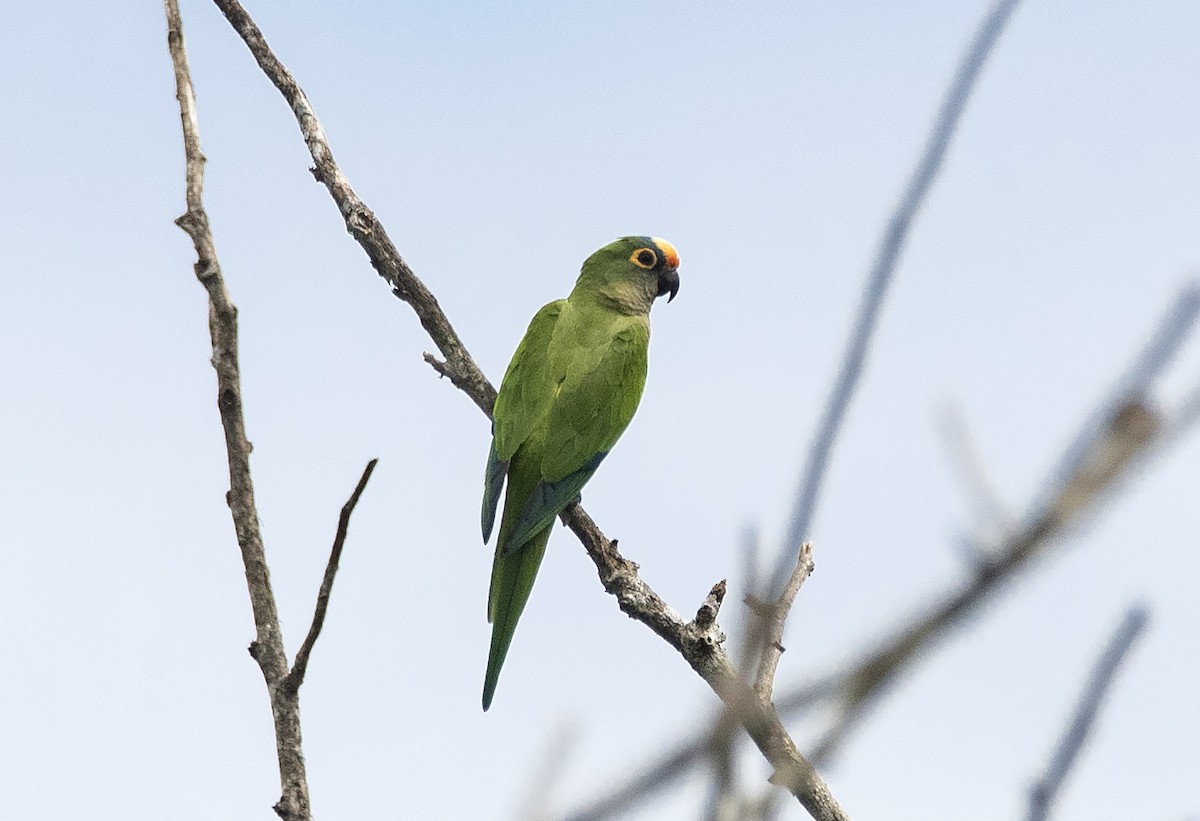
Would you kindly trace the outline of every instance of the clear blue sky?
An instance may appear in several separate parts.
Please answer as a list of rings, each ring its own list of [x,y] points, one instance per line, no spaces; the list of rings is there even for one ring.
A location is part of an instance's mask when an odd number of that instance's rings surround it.
[[[983,4],[942,1],[897,4],[254,3],[248,8],[314,103],[344,170],[495,381],[537,307],[568,292],[584,256],[623,233],[666,236],[682,253],[680,297],[655,309],[650,378],[639,416],[584,494],[589,511],[676,609],[692,611],[718,578],[733,585],[724,620],[735,624],[745,528],[779,543],[798,473],[878,237]],[[253,626],[224,494],[227,480],[201,289],[189,240],[171,222],[183,209],[182,147],[161,9],[156,3],[8,4],[0,31],[0,422],[0,817],[30,819],[95,818],[268,819],[279,789],[265,688],[246,650]],[[303,637],[340,507],[369,457],[381,462],[356,514],[326,627],[301,696],[310,781],[317,818],[511,818],[555,732],[573,732],[555,806],[571,807],[712,714],[716,698],[660,640],[619,613],[571,535],[556,532],[490,713],[478,711],[488,632],[484,611],[490,555],[478,538],[478,502],[489,428],[476,408],[420,360],[429,343],[408,308],[390,296],[317,184],[290,112],[213,5],[189,0],[182,8],[209,167],[206,200],[224,270],[241,313],[243,378],[263,532],[290,649]],[[1002,499],[1017,512],[1200,261],[1200,6],[1186,0],[1128,4],[1026,0],[989,64],[901,265],[813,530],[818,568],[795,606],[779,688],[819,672],[966,572],[958,545],[976,523],[935,421],[948,402],[960,406]],[[1193,817],[1200,756],[1200,598],[1200,437],[1192,434],[1123,495],[902,684],[826,771],[831,786],[854,819],[1017,819],[1093,659],[1129,603],[1148,602],[1153,625],[1127,665],[1058,811],[1061,819]],[[1156,397],[1169,406],[1200,380],[1200,343],[1193,342]],[[647,807],[638,818],[695,819],[705,783],[697,778],[684,793]]]

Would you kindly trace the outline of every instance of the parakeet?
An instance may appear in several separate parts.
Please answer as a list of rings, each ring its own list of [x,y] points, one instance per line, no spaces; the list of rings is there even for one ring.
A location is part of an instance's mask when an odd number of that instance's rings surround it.
[[[528,598],[557,515],[575,499],[628,425],[639,404],[646,377],[651,305],[658,296],[675,297],[679,287],[677,250],[659,237],[623,237],[593,253],[585,262],[570,296],[545,305],[533,318],[506,371],[494,407],[491,444],[485,472],[481,522],[484,544],[491,535],[503,484],[508,484],[495,550],[488,605],[492,634],[482,699],[483,709],[488,710],[518,620]]]

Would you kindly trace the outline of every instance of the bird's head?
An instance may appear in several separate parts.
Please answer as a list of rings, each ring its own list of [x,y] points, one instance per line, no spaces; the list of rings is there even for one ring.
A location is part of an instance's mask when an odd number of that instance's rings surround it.
[[[576,286],[576,292],[592,293],[616,303],[629,312],[648,312],[655,298],[665,296],[671,301],[678,292],[680,283],[678,272],[679,256],[674,246],[664,239],[645,236],[622,237],[598,250],[586,260]]]

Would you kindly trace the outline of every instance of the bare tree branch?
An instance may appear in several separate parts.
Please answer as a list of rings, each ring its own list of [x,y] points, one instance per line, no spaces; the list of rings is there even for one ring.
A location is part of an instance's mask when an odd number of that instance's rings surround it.
[[[782,639],[787,618],[794,600],[800,588],[813,571],[812,544],[807,542],[801,546],[793,572],[768,614],[764,615],[763,636],[760,660],[755,677],[754,688],[759,697],[765,700],[771,699],[778,662],[784,650]]]
[[[202,198],[205,159],[201,150],[195,96],[187,59],[177,0],[164,0],[169,49],[173,65],[184,140],[186,176],[186,213],[175,221],[191,237],[197,256],[194,272],[208,294],[212,361],[217,377],[217,402],[224,433],[231,484],[227,496],[243,561],[257,635],[249,650],[262,671],[271,702],[282,791],[274,810],[284,821],[308,821],[311,817],[302,744],[298,697],[294,689],[281,686],[288,674],[288,664],[264,552],[249,465],[251,447],[246,435],[241,393],[238,348],[237,311],[225,286]]]
[[[943,101],[922,155],[896,208],[889,219],[873,266],[865,286],[862,300],[833,389],[811,445],[785,539],[773,576],[772,591],[781,589],[793,563],[793,551],[807,539],[829,458],[864,367],[869,347],[885,295],[914,220],[939,172],[958,123],[985,64],[1020,0],[997,0],[988,12],[960,64]]]
[[[337,164],[316,114],[299,85],[270,49],[258,27],[237,0],[213,0],[246,44],[263,72],[280,91],[293,111],[314,163],[311,170],[317,180],[325,185],[342,215],[348,231],[366,252],[372,265],[399,298],[409,304],[446,360],[438,369],[490,416],[496,392],[471,357],[432,294],[406,263],[373,213],[357,195]]]
[[[349,520],[379,460],[370,459],[356,487],[340,512],[337,530],[331,552],[319,590],[313,618],[309,631],[297,654],[291,670],[281,686],[295,693],[304,681],[310,655],[323,627],[333,584],[338,568],[348,530]]]
[[[1059,743],[1045,772],[1031,791],[1027,821],[1046,821],[1052,805],[1089,736],[1104,698],[1122,664],[1136,641],[1145,630],[1149,619],[1148,610],[1143,606],[1135,606],[1129,610],[1095,665],[1070,722]]]
[[[565,508],[560,518],[575,532],[595,564],[602,582],[626,614],[646,625],[670,644],[727,704],[733,704],[747,732],[774,769],[773,782],[788,789],[815,819],[847,818],[813,768],[798,751],[771,704],[762,704],[742,682],[721,643],[725,638],[714,618],[710,622],[703,607],[695,620],[686,623],[637,575],[637,566],[623,558],[578,503]],[[445,358],[444,363],[430,362],[490,416],[496,392],[472,359],[433,296],[402,259],[379,222],[352,189],[336,163],[315,113],[293,77],[272,53],[258,27],[236,0],[213,0],[252,52],[261,69],[281,92],[293,110],[315,164],[314,175],[330,192],[345,220],[349,231],[364,249],[379,274],[391,285],[395,294],[411,306]]]

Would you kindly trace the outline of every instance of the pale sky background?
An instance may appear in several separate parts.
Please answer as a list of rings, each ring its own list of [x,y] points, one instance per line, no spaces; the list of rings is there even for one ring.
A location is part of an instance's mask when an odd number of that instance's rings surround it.
[[[731,579],[724,623],[739,622],[741,533],[753,525],[775,546],[879,235],[984,3],[252,3],[248,8],[314,103],[345,172],[447,312],[485,372],[496,381],[536,308],[567,293],[585,256],[623,233],[666,236],[682,253],[680,297],[655,307],[650,380],[637,418],[584,494],[587,508],[671,605],[692,612],[715,580]],[[279,790],[266,691],[246,648],[254,631],[231,521],[202,290],[189,240],[171,221],[183,210],[182,142],[159,3],[5,4],[0,19],[0,420],[0,818],[270,819]],[[191,0],[182,7],[208,165],[206,201],[228,284],[240,309],[246,413],[265,540],[290,651],[305,633],[339,509],[369,457],[381,462],[355,516],[327,622],[301,696],[313,807],[318,819],[512,819],[554,734],[573,733],[554,806],[572,808],[713,715],[717,699],[663,642],[619,613],[574,537],[557,531],[488,715],[480,711],[490,550],[479,543],[478,506],[489,427],[474,405],[420,360],[431,345],[408,308],[390,295],[307,170],[309,160],[290,111],[213,5]],[[1025,2],[999,43],[904,256],[813,527],[817,568],[793,611],[779,688],[817,674],[964,574],[961,540],[975,524],[936,423],[948,402],[960,406],[1002,499],[1018,512],[1200,262],[1200,3]],[[1158,461],[1060,553],[1033,570],[905,678],[824,773],[853,819],[1018,819],[1094,659],[1129,604],[1147,602],[1153,624],[1128,661],[1055,817],[1193,820],[1200,814],[1200,504],[1200,436],[1193,434]],[[1169,407],[1200,381],[1200,340],[1193,341],[1156,396]],[[706,779],[631,817],[697,819]],[[767,768],[748,755],[752,783]]]

